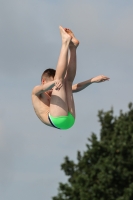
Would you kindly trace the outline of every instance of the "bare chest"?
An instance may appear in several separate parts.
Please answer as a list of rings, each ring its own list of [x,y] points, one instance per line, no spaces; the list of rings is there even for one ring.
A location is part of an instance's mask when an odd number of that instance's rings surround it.
[[[50,102],[50,96],[46,94],[44,94],[40,96],[32,95],[32,102],[36,115],[42,120],[40,121],[45,121],[45,118],[47,118],[49,112]]]

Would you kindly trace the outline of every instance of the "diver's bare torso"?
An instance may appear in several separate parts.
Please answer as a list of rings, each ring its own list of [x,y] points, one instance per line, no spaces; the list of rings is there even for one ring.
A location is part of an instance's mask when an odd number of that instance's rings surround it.
[[[42,94],[38,96],[34,94],[32,94],[32,103],[36,114],[41,121],[45,124],[49,126],[51,126],[51,125],[48,119],[48,116],[50,108],[50,102],[52,91],[49,91],[45,92]]]

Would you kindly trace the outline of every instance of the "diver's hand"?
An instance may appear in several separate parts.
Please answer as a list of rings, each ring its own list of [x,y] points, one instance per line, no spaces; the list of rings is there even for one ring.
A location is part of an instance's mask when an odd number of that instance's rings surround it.
[[[91,79],[91,83],[97,83],[104,82],[108,80],[108,82],[110,78],[106,76],[102,75],[98,75],[100,76],[97,76]]]
[[[62,79],[59,79],[55,80],[55,88],[56,90],[60,90],[63,85],[63,80]]]

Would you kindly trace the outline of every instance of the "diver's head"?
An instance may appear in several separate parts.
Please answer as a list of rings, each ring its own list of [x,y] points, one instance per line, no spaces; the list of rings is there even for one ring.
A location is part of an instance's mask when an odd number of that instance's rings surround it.
[[[46,69],[43,73],[41,77],[41,83],[44,84],[50,81],[53,81],[54,79],[55,74],[56,70],[49,68],[50,69]]]

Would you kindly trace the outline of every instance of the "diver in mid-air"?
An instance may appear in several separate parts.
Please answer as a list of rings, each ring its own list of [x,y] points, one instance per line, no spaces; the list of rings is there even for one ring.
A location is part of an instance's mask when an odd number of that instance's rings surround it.
[[[32,101],[35,112],[40,120],[45,124],[49,126],[57,128],[63,130],[68,129],[72,127],[75,121],[75,108],[73,96],[73,92],[78,92],[82,90],[88,86],[93,83],[97,83],[102,82],[109,80],[109,78],[103,75],[100,75],[80,83],[72,85],[75,77],[76,71],[76,50],[79,44],[79,42],[75,37],[73,33],[70,29],[64,28],[61,26],[59,26],[61,36],[62,40],[62,44],[60,53],[57,65],[56,70],[52,69],[48,69],[44,71],[41,77],[41,85],[35,86],[32,91]],[[68,58],[68,51],[70,52],[69,59]]]

